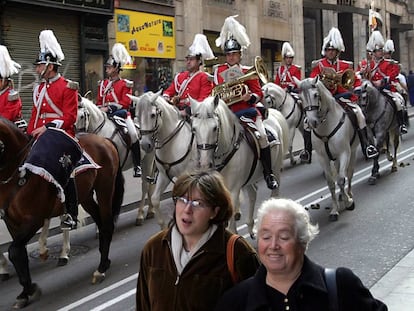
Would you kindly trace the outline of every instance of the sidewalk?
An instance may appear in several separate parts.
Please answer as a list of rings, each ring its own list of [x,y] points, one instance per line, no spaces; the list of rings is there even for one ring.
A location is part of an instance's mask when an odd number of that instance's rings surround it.
[[[411,250],[405,257],[390,270],[375,284],[371,288],[372,294],[377,298],[386,303],[389,311],[410,311],[414,310],[414,250]],[[129,211],[136,208],[136,204],[132,204],[140,200],[141,190],[141,179],[132,178],[132,170],[124,172],[125,180],[125,194],[123,204],[122,212]],[[11,239],[3,220],[0,220],[0,251],[6,252]],[[302,136],[298,133],[295,137],[293,149],[297,155],[299,149],[303,148]],[[51,223],[50,235],[54,235],[60,233],[59,220],[55,217]],[[414,117],[414,107],[408,107],[409,118]],[[31,241],[37,241],[37,234]],[[138,186],[138,191],[135,190]]]

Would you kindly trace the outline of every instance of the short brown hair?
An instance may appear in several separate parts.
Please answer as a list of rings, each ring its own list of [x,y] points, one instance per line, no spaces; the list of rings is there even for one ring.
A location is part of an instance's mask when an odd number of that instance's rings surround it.
[[[178,178],[175,182],[172,192],[173,198],[180,197],[192,192],[193,189],[197,189],[202,195],[205,202],[212,207],[219,207],[219,210],[216,216],[210,222],[214,224],[222,224],[226,225],[233,213],[233,205],[230,193],[225,185],[223,177],[219,172],[211,170],[195,170],[188,172],[186,172],[180,176]]]

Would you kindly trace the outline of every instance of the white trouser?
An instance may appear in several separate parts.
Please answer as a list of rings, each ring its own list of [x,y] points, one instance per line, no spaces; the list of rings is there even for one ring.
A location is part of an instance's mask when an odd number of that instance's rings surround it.
[[[359,105],[350,101],[345,102],[351,107],[355,114],[357,119],[359,129],[362,129],[366,127],[366,122],[365,117]]]
[[[268,145],[269,147],[269,141],[268,141],[265,129],[262,118],[261,116],[256,116],[256,119],[255,124],[260,134],[260,136],[258,140],[261,149],[266,148]]]
[[[125,120],[126,125],[128,130],[128,133],[131,139],[131,144],[133,144],[138,141],[139,137],[138,138],[138,133],[137,133],[135,125],[129,113]]]

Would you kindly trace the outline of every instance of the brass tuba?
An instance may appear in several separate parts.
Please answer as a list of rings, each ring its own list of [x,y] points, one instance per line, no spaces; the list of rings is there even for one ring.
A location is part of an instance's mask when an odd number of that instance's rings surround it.
[[[320,74],[320,79],[329,90],[336,89],[337,85],[341,85],[343,88],[348,89],[348,90],[352,88],[355,82],[355,74],[353,70],[349,68],[345,70],[341,73],[337,73],[333,68],[328,67],[324,67],[321,73]]]
[[[251,80],[259,78],[260,81],[264,84],[268,82],[268,77],[267,70],[262,58],[260,56],[256,56],[255,59],[254,66],[247,71],[244,75],[238,78],[233,81],[223,83],[215,87],[212,92],[212,96],[218,95],[220,99],[221,99],[229,106],[241,100],[242,96],[246,94],[249,90],[246,84],[243,83],[246,81]]]

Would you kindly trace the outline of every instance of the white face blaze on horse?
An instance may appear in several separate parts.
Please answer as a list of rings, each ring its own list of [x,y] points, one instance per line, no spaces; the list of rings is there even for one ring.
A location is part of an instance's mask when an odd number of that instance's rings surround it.
[[[339,211],[342,207],[350,210],[354,209],[354,204],[351,186],[355,162],[355,153],[358,142],[358,137],[354,128],[349,118],[343,109],[336,101],[330,92],[317,77],[315,78],[307,78],[299,83],[303,100],[303,104],[309,126],[313,129],[312,136],[312,143],[315,150],[318,155],[319,161],[324,171],[332,201],[332,208],[330,212],[330,219],[334,221],[338,219]],[[340,191],[339,195],[337,196],[335,189],[335,178]],[[346,180],[347,182],[347,189],[345,190]],[[332,161],[335,165],[330,165]]]

